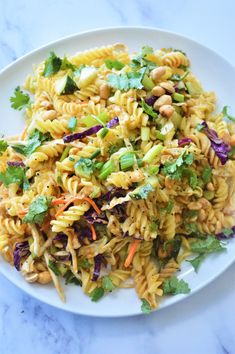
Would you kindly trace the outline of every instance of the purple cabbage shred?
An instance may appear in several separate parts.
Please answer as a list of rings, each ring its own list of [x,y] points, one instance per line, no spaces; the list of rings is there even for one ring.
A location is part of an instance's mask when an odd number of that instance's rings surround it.
[[[216,236],[219,240],[228,239],[235,237],[235,227],[234,225],[231,229],[231,232],[230,233],[226,232],[223,232],[223,231],[217,234],[216,235]]]
[[[157,97],[155,96],[151,96],[147,98],[145,98],[145,102],[150,106],[153,106],[155,102],[157,99]]]
[[[66,234],[61,232],[57,234],[53,239],[54,241],[58,241],[62,243],[64,248],[66,248],[68,240],[68,238]]]
[[[192,143],[192,139],[188,138],[183,138],[179,140],[178,143],[179,146],[182,147],[189,144],[191,141]]]
[[[21,161],[8,161],[7,164],[8,166],[19,167],[25,167],[25,164]]]
[[[30,253],[29,249],[29,245],[28,241],[26,241],[22,242],[16,243],[15,248],[13,253],[14,265],[17,270],[20,271],[21,263],[22,258],[28,256]]]
[[[97,212],[90,208],[86,213],[85,211],[84,217],[89,224],[99,223],[103,224],[107,224],[108,222],[107,218],[105,213],[103,211],[101,214],[97,214]]]
[[[99,278],[101,267],[103,260],[103,256],[102,254],[98,254],[98,255],[94,257],[95,264],[94,266],[94,270],[93,274],[92,281],[97,281],[98,277]]]
[[[119,123],[119,118],[117,117],[115,117],[109,121],[106,125],[107,128],[111,128]]]
[[[204,121],[203,120],[202,125],[207,136],[211,142],[211,146],[220,160],[222,165],[223,165],[227,162],[228,158],[228,153],[229,153],[231,149],[230,145],[219,138],[217,132],[214,130],[209,128],[206,122]]]

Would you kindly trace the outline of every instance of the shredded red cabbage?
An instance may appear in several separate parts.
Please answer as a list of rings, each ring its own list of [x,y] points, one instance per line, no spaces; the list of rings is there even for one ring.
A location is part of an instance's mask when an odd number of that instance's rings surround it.
[[[83,244],[84,246],[84,241],[86,237],[87,237],[90,242],[94,242],[93,238],[92,237],[92,233],[89,227],[87,226],[82,226],[82,228],[79,224],[75,223],[73,226],[74,229],[76,233],[78,239],[82,246]]]
[[[21,161],[9,161],[7,162],[8,166],[21,167],[25,167],[25,164]]]
[[[76,140],[80,140],[88,136],[92,135],[96,133],[104,127],[101,125],[96,125],[80,133],[76,133],[69,135],[65,136],[63,139],[65,143],[69,143]],[[111,128],[119,123],[119,119],[118,117],[114,117],[113,119],[109,121],[106,125],[107,128]]]
[[[189,144],[191,141],[192,143],[192,139],[188,138],[183,138],[179,140],[178,143],[179,146],[182,147]]]
[[[61,232],[57,234],[53,239],[54,241],[58,241],[62,243],[64,248],[66,248],[68,240],[68,238],[66,234]]]
[[[86,212],[85,211],[84,217],[89,224],[99,223],[106,224],[108,223],[108,221],[105,213],[103,211],[101,214],[97,214],[96,211],[91,208]]]
[[[21,263],[22,258],[28,256],[30,253],[29,249],[29,245],[28,241],[26,241],[22,242],[16,243],[15,248],[13,253],[14,265],[17,270],[20,271]]]
[[[119,118],[117,117],[115,117],[109,121],[106,125],[107,128],[111,128],[119,123]]]
[[[94,269],[92,280],[93,281],[97,281],[98,277],[99,278],[101,267],[103,260],[103,256],[102,254],[98,254],[98,255],[94,257],[95,264]]]
[[[157,97],[155,96],[151,96],[147,98],[145,98],[145,102],[150,106],[153,106],[155,102],[157,99]]]
[[[224,231],[223,233],[223,231],[217,234],[216,235],[217,238],[221,240],[225,239],[229,239],[235,237],[235,226],[234,226],[230,229],[232,230],[226,230],[226,232]]]
[[[214,130],[209,128],[206,122],[204,121],[203,120],[202,125],[207,136],[210,140],[212,149],[213,149],[220,160],[222,165],[223,165],[227,162],[228,158],[228,153],[229,153],[231,149],[230,145],[219,138],[217,132]]]

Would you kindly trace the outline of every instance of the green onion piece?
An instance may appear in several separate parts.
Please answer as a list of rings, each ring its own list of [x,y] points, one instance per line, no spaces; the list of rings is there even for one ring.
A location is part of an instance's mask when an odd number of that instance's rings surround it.
[[[98,149],[95,151],[94,152],[90,157],[91,160],[95,158],[100,155],[101,151],[102,150]]]
[[[147,91],[151,91],[155,85],[151,78],[145,74],[142,80],[142,83],[144,87]]]
[[[214,191],[210,191],[206,190],[205,192],[204,190],[203,196],[206,198],[204,199],[211,200],[215,197],[215,195]]]
[[[99,170],[103,167],[104,163],[105,162],[96,162],[95,164],[95,168]]]
[[[165,137],[166,136],[159,131],[156,131],[156,138],[159,140],[164,141]]]
[[[149,141],[150,135],[150,128],[148,127],[141,127],[141,140],[144,141]]]
[[[106,162],[103,166],[99,175],[98,176],[99,179],[102,180],[106,179],[114,170],[114,166],[113,161],[110,160]]]
[[[137,163],[138,167],[142,167],[143,165],[143,159],[141,158],[137,158]]]
[[[98,116],[93,115],[89,115],[81,119],[80,121],[84,124],[89,128],[97,124],[97,122],[102,125],[104,126],[109,119],[109,115],[105,112],[101,112]]]
[[[68,155],[71,147],[70,146],[66,146],[66,147],[61,156],[60,161],[61,163]]]
[[[77,118],[75,117],[70,117],[68,123],[68,129],[72,132],[74,132],[76,130],[77,122]]]
[[[109,130],[107,127],[105,127],[101,130],[100,131],[99,133],[98,133],[101,139],[105,139],[103,138],[108,134]]]
[[[176,92],[174,92],[172,96],[175,101],[180,102],[184,102],[184,95]]]
[[[159,170],[159,166],[149,166],[147,170],[150,175],[153,175],[158,174]]]
[[[143,161],[149,163],[151,163],[158,154],[162,151],[163,147],[161,144],[159,144],[154,146],[145,154],[144,158],[143,156]]]
[[[125,171],[131,168],[132,166],[133,168],[134,162],[134,154],[132,153],[127,153],[123,155],[122,155],[120,159],[120,167],[122,171]]]

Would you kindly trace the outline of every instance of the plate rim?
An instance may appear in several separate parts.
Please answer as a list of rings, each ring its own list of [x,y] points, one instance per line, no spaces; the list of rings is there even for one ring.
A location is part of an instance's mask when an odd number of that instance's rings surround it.
[[[202,50],[207,50],[213,55],[215,55],[224,61],[228,65],[235,74],[235,66],[225,57],[215,50],[203,44],[192,38],[176,32],[150,26],[111,26],[107,27],[100,27],[84,31],[74,33],[49,42],[26,53],[2,68],[0,71],[0,77],[17,64],[19,64],[27,58],[55,45],[74,39],[74,38],[99,32],[104,33],[109,31],[136,30],[145,30],[160,33],[169,34],[192,43],[197,46],[201,47]],[[47,298],[42,299],[38,293],[25,288],[23,281],[18,282],[14,277],[8,276],[7,271],[0,267],[0,273],[12,284],[28,295],[36,299],[41,302],[58,309],[64,311],[77,315],[104,318],[115,318],[135,316],[144,315],[140,312],[141,311],[123,314],[112,314],[106,313],[102,315],[101,314],[89,313],[78,308],[79,312],[70,308],[63,308],[63,303],[60,305]],[[227,262],[226,266],[216,273],[210,276],[193,289],[193,291],[186,295],[178,295],[175,300],[152,312],[157,312],[182,301],[182,300],[190,297],[205,287],[223,274],[235,261],[235,257]]]

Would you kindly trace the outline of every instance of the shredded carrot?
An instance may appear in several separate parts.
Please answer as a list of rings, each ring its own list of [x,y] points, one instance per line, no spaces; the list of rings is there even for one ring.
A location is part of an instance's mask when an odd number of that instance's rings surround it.
[[[91,228],[92,235],[92,239],[95,241],[97,238],[96,232],[94,226],[91,224],[89,224],[90,230]]]
[[[139,240],[134,240],[134,241],[131,246],[129,252],[129,253],[125,261],[124,265],[125,267],[129,267],[129,265],[130,265],[132,261],[136,251],[139,243],[141,241]]]
[[[52,200],[51,205],[53,205],[66,204],[67,202],[65,198],[63,197],[59,197],[61,198],[56,198]]]
[[[28,208],[25,209],[21,211],[19,211],[19,215],[22,215],[23,216],[27,214],[28,212]]]
[[[71,199],[63,201],[63,203],[64,205],[59,209],[55,215],[56,218],[72,203],[77,200],[86,201],[92,206],[97,213],[98,214],[102,213],[101,212],[101,211],[92,199],[88,197],[84,196],[79,196],[81,197],[72,197]],[[60,204],[62,204],[62,199],[61,202]]]

